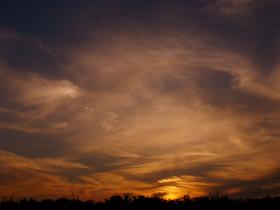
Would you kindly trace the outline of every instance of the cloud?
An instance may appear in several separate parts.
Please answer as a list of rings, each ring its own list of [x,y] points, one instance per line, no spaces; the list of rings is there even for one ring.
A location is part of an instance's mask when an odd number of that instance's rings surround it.
[[[274,175],[278,168],[279,106],[279,70],[277,36],[271,30],[276,32],[274,24],[261,28],[270,20],[279,17],[272,12],[272,17],[266,15],[270,5],[259,6],[258,1],[210,1],[206,4],[194,3],[183,3],[178,1],[171,5],[165,1],[161,4],[139,3],[141,7],[116,2],[117,7],[106,10],[107,6],[81,8],[85,16],[71,7],[71,27],[64,25],[66,29],[76,33],[57,38],[57,34],[47,35],[52,38],[44,40],[36,36],[23,35],[16,30],[0,30],[0,39],[13,47],[1,46],[5,53],[1,57],[0,85],[2,98],[0,100],[1,152],[3,165],[12,172],[15,185],[5,185],[8,193],[17,188],[23,196],[25,190],[41,183],[42,187],[34,192],[30,192],[30,196],[65,195],[71,191],[83,198],[89,198],[93,195],[101,199],[111,194],[125,192],[163,195],[167,198],[176,198],[188,192],[194,196],[218,190],[237,195],[249,194],[250,189],[259,186],[277,194],[276,186],[280,179]],[[37,178],[24,185],[17,184],[28,176]],[[100,20],[92,21],[94,11],[99,9]],[[62,23],[69,12],[63,10],[60,15]],[[270,43],[267,48],[262,45],[263,39]],[[8,180],[7,174],[2,172],[1,176]],[[269,34],[262,37],[262,29]]]
[[[38,75],[30,73],[25,74],[21,74],[8,70],[1,70],[1,83],[3,96],[7,96],[7,98],[3,98],[1,105],[1,113],[5,120],[1,122],[1,127],[5,127],[13,129],[33,132],[40,130],[40,126],[47,129],[52,130],[63,129],[68,123],[64,121],[60,121],[52,123],[48,125],[40,125],[40,121],[45,120],[63,106],[70,103],[72,99],[78,97],[79,93],[79,88],[74,85],[70,82],[66,80],[50,80],[43,78]],[[2,68],[6,68],[2,66]]]
[[[174,176],[166,179],[162,179],[158,181],[162,186],[159,189],[166,193],[164,197],[168,199],[176,199],[181,197],[187,194],[191,194],[192,196],[196,197],[204,195],[208,193],[205,189],[215,186],[219,185],[219,183],[215,183],[213,182],[211,183],[204,180],[203,178],[199,177],[192,176],[188,176],[182,175],[184,176]]]
[[[12,195],[18,198],[28,196],[35,196],[39,198],[43,198],[50,197],[50,198],[59,197],[63,196],[70,197],[72,191],[75,187],[76,183],[68,181],[63,177],[63,173],[68,170],[89,170],[90,168],[82,164],[63,158],[28,158],[23,156],[17,155],[13,153],[2,150],[0,150],[1,176],[1,189],[0,196],[8,196]],[[30,189],[34,189],[31,192]]]
[[[5,29],[1,28],[0,31],[0,39],[2,44],[2,41],[15,41],[21,38],[19,34],[18,34],[16,30],[9,29]]]
[[[202,11],[207,11],[211,10],[217,12],[219,16],[220,15],[225,17],[232,16],[238,16],[249,15],[249,14],[253,8],[254,4],[257,1],[253,0],[218,0],[214,4],[203,9]]]
[[[60,168],[65,169],[88,169],[90,168],[82,164],[69,161],[62,158],[28,158],[23,156],[17,155],[13,153],[2,150],[0,150],[1,156],[1,165],[4,165],[17,168],[31,169],[36,170],[46,171],[53,172],[57,169],[59,170]]]

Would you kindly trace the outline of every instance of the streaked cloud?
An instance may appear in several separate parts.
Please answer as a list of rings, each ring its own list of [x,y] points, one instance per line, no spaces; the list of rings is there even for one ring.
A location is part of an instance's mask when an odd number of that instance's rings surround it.
[[[6,170],[1,172],[1,195],[14,193],[18,196],[52,197],[77,195],[83,199],[93,198],[101,199],[113,194],[126,192],[149,195],[160,195],[172,200],[186,193],[196,196],[218,191],[235,195],[249,195],[257,188],[263,189],[266,193],[277,194],[279,163],[278,153],[280,89],[279,83],[278,38],[271,34],[271,51],[258,45],[262,42],[258,24],[263,24],[269,19],[263,10],[270,8],[270,3],[261,7],[258,1],[210,1],[202,4],[190,3],[145,3],[139,8],[121,1],[114,6],[81,7],[84,15],[72,8],[73,12],[70,19],[71,31],[75,30],[75,40],[70,33],[62,39],[55,36],[51,39],[33,34],[24,34],[16,29],[0,29],[1,50],[0,81],[1,92],[0,107],[0,149],[0,162]],[[101,13],[101,17],[95,17],[97,22],[87,21],[98,7],[101,12],[105,8],[111,8]],[[247,31],[243,30],[247,23],[255,26]],[[60,18],[68,17],[66,11],[62,11]],[[143,14],[152,21],[146,24]],[[235,31],[231,36],[231,27],[236,26]],[[264,55],[255,50],[259,46]],[[274,30],[274,24],[265,31]],[[263,16],[260,23],[255,20]],[[271,52],[276,59],[270,59]],[[40,186],[30,193],[34,186]]]

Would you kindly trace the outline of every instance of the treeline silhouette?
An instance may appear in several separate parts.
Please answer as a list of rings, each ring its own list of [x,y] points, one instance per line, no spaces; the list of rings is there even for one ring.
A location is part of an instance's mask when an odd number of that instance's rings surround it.
[[[122,195],[115,195],[101,202],[89,201],[82,201],[78,199],[74,199],[60,198],[55,200],[49,199],[40,200],[40,201],[31,198],[29,199],[25,198],[17,201],[12,198],[0,201],[0,210],[66,210],[113,210],[164,210],[223,210],[234,210],[243,209],[250,210],[248,209],[267,210],[271,209],[280,210],[280,197],[272,197],[268,196],[260,198],[251,199],[246,199],[242,198],[238,199],[232,199],[227,196],[207,196],[192,198],[188,196],[184,196],[183,198],[175,200],[168,200],[158,197],[135,196],[133,195],[126,194]]]

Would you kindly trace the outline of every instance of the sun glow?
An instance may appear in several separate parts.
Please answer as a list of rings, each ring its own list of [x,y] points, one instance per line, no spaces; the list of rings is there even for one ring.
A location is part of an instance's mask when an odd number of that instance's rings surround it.
[[[165,194],[163,197],[165,199],[170,200],[174,200],[180,198],[182,195],[182,193],[180,189],[176,186],[164,186],[162,189]]]

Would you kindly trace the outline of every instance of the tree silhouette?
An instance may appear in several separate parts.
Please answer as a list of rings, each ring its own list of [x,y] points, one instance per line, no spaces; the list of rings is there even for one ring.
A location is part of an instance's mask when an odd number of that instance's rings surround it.
[[[73,199],[61,198],[55,200],[45,199],[40,201],[24,198],[20,200],[16,200],[12,197],[5,200],[1,200],[0,205],[1,210],[52,210],[56,209],[79,210],[108,210],[112,209],[125,210],[144,210],[142,209],[165,210],[173,209],[176,210],[209,210],[207,209],[224,210],[252,209],[261,210],[280,210],[280,197],[272,197],[268,196],[264,197],[259,197],[247,199],[242,198],[238,199],[231,199],[227,196],[222,196],[218,193],[205,196],[195,198],[191,198],[190,196],[186,195],[179,199],[175,200],[166,200],[160,197],[153,196],[149,197],[138,195],[125,194],[121,195],[115,195],[108,198],[101,202],[89,201],[84,201],[78,200],[76,196],[73,196]]]

